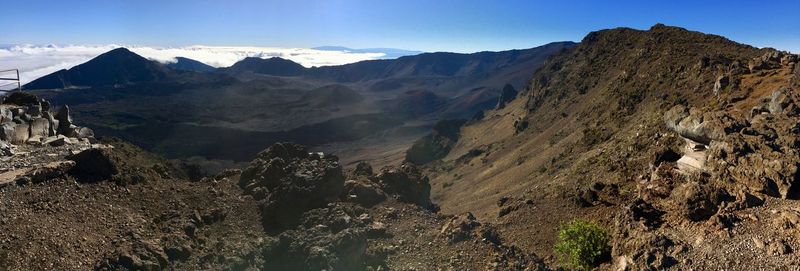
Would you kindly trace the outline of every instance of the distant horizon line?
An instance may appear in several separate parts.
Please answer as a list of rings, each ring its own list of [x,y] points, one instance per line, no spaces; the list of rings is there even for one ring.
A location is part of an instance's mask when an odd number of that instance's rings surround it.
[[[373,47],[356,48],[347,46],[335,45],[325,45],[309,47],[293,46],[272,46],[250,45],[207,45],[203,44],[181,45],[171,45],[169,46],[159,45],[112,43],[87,43],[83,44],[79,43],[4,43],[0,42],[0,49],[11,49],[16,46],[23,47],[25,46],[39,48],[46,48],[51,47],[55,48],[76,47],[111,47],[118,48],[147,47],[157,49],[168,49],[199,48],[239,48],[282,49],[305,49],[323,51],[340,51],[332,48],[339,48],[361,53],[367,50],[393,50],[422,53],[449,53],[468,54],[486,52],[499,52],[515,50],[524,50],[544,46],[549,44],[569,42],[577,44],[581,41],[560,40],[562,41],[553,41],[540,44],[523,47],[519,47],[500,49],[490,49],[463,51],[449,50],[421,50],[379,46]],[[330,49],[325,48],[330,47]]]

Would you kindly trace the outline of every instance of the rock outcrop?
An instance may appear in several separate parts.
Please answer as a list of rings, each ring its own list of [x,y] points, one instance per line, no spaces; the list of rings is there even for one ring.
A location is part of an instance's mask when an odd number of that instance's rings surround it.
[[[63,106],[54,117],[51,111],[50,103],[31,94],[23,92],[12,92],[3,98],[0,108],[0,140],[16,145],[23,144],[41,144],[45,142],[55,142],[59,136],[77,139],[83,139],[94,140],[94,134],[91,129],[83,127],[79,127],[73,124],[69,115],[69,110],[67,106]]]
[[[431,187],[429,183],[428,177],[424,176],[420,170],[415,166],[410,164],[403,164],[399,167],[391,166],[384,167],[376,177],[382,189],[395,197],[400,201],[412,203],[416,204],[424,208],[436,209],[430,199],[430,191]]]
[[[304,212],[316,208],[320,208],[337,199],[344,185],[344,179],[341,167],[336,157],[323,157],[315,153],[311,153],[303,146],[290,143],[278,143],[261,152],[242,173],[239,184],[244,189],[246,194],[252,195],[260,204],[265,228],[269,230],[282,230],[297,224]]]
[[[436,123],[432,129],[431,133],[417,140],[406,152],[405,160],[418,165],[423,165],[446,156],[458,140],[460,135],[460,129],[467,121],[463,119],[457,119],[453,120],[443,120]]]
[[[507,104],[513,100],[517,97],[518,92],[512,85],[508,84],[506,84],[503,88],[501,92],[499,99],[498,97],[498,102],[495,108],[496,109],[500,109],[504,108],[506,104]]]

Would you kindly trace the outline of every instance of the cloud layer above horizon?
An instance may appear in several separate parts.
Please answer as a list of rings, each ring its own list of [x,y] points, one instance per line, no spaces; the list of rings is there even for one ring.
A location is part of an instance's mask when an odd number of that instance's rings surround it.
[[[66,46],[48,45],[9,45],[0,47],[0,70],[11,69],[19,69],[21,82],[24,84],[40,77],[62,69],[67,69],[87,61],[103,53],[119,47],[124,47],[146,58],[163,63],[175,62],[175,57],[187,57],[215,67],[227,67],[246,57],[259,57],[264,58],[279,57],[291,60],[307,67],[318,66],[339,65],[367,60],[384,58],[385,54],[380,52],[360,52],[321,50],[301,48],[214,46],[159,47],[137,46],[101,45],[88,46],[84,45],[70,45]]]

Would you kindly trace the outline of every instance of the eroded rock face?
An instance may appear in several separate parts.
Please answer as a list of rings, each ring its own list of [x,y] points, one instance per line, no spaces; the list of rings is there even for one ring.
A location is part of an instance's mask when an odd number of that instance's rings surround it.
[[[518,93],[518,92],[512,85],[508,84],[506,84],[503,88],[500,97],[498,98],[498,102],[496,106],[496,109],[501,109],[505,107],[508,103],[512,101],[517,97]]]
[[[324,207],[327,203],[335,201],[339,196],[344,184],[343,172],[336,157],[329,157],[323,158],[315,154],[310,154],[304,146],[290,143],[277,143],[259,154],[242,173],[239,185],[244,189],[246,194],[252,195],[260,204],[265,228],[269,230],[281,230],[292,226],[298,222],[304,212],[316,208]]]

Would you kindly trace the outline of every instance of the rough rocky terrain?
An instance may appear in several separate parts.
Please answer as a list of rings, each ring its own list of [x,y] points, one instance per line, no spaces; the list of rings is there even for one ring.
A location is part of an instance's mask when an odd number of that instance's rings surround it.
[[[715,36],[657,24],[647,31],[619,28],[590,33],[576,48],[553,57],[534,74],[528,88],[504,107],[486,112],[483,119],[468,124],[460,130],[461,137],[446,157],[425,167],[431,178],[433,199],[446,215],[472,211],[479,219],[497,224],[500,234],[513,238],[513,244],[542,256],[549,266],[560,266],[552,251],[560,223],[578,218],[596,221],[613,233],[612,259],[599,268],[610,270],[792,270],[798,267],[793,217],[797,194],[797,130],[798,56],[770,49],[758,49]]]
[[[430,184],[417,167],[407,164],[383,168],[375,173],[369,164],[363,163],[345,171],[339,164],[337,157],[309,151],[305,146],[280,142],[263,151],[243,170],[231,170],[190,182],[183,166],[149,153],[122,140],[62,137],[67,139],[65,144],[46,144],[31,140],[6,144],[13,153],[3,157],[0,209],[4,214],[0,222],[0,266],[5,270],[408,270],[466,269],[523,270],[532,267],[544,267],[539,257],[506,244],[490,224],[481,223],[473,215],[444,216],[435,212],[437,208],[430,200]],[[33,96],[26,96],[39,103],[47,103]]]

